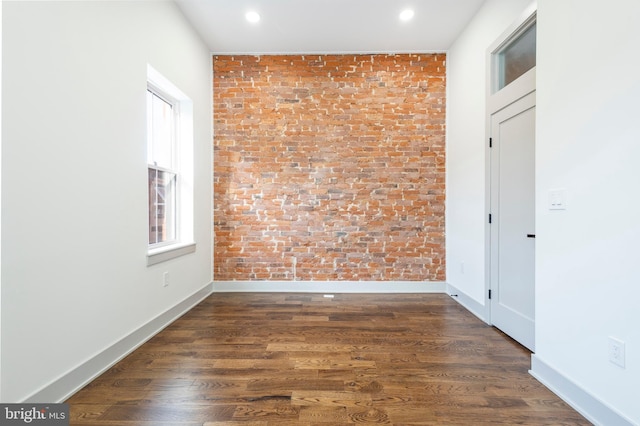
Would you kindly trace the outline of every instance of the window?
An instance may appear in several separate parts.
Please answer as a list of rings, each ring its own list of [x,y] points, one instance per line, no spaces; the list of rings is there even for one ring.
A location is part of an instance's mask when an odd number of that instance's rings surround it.
[[[176,124],[177,106],[163,98],[149,87],[147,91],[147,131],[149,202],[149,242],[150,246],[175,242],[177,234],[176,207],[178,173],[175,160]]]
[[[148,194],[148,265],[155,264],[194,251],[193,234],[193,134],[192,103],[189,98],[149,65],[146,99],[147,117],[147,160]]]
[[[536,26],[535,22],[529,27],[523,33],[504,48],[498,55],[498,64],[499,68],[498,73],[499,77],[498,90],[506,86],[531,69],[536,66]]]

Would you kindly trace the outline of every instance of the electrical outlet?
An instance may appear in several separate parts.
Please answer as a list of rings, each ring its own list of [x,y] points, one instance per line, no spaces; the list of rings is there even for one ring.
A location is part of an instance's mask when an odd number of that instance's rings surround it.
[[[620,340],[610,336],[609,339],[609,361],[625,369],[625,343]]]
[[[164,272],[163,275],[163,287],[168,287],[169,285],[169,272]]]

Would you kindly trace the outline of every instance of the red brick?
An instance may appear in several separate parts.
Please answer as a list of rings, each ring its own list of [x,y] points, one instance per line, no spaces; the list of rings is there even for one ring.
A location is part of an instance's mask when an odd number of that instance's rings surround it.
[[[214,56],[214,280],[444,280],[445,124],[445,54],[389,55]]]

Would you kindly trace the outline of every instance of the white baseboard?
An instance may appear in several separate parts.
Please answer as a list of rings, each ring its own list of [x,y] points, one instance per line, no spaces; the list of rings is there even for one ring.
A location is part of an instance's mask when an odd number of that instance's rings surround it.
[[[63,402],[90,382],[147,341],[203,300],[212,293],[212,282],[150,321],[98,354],[70,371],[25,399],[25,403],[42,403]]]
[[[474,299],[451,284],[447,284],[446,287],[447,287],[446,291],[452,298],[485,323],[489,323],[488,319],[486,314],[487,310],[485,306]]]
[[[608,426],[633,426],[635,423],[625,417],[566,377],[561,373],[543,361],[534,353],[531,360],[531,369],[529,373],[587,419],[595,425]]]
[[[442,282],[408,281],[213,281],[213,292],[287,292],[310,293],[444,293],[446,289],[446,283]]]

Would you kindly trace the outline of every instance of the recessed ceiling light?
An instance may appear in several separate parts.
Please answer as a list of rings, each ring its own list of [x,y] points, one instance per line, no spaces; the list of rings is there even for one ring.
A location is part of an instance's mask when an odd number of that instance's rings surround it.
[[[402,11],[399,16],[399,19],[403,21],[407,21],[411,20],[414,16],[415,12],[411,9],[406,9]]]
[[[252,23],[256,23],[261,20],[259,19],[261,18],[259,14],[257,12],[253,11],[250,11],[245,14],[245,16],[246,20]]]

